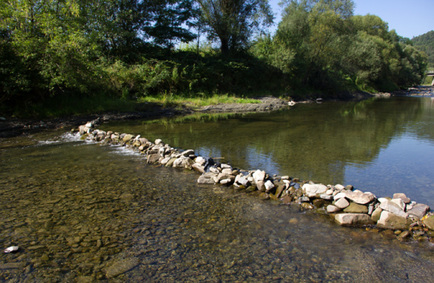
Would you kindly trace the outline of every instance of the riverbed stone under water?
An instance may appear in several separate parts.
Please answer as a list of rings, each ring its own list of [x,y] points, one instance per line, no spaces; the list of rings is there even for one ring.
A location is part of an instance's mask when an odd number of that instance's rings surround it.
[[[121,148],[100,146],[81,142],[71,142],[1,149],[0,176],[0,244],[5,247],[16,245],[20,246],[19,253],[0,255],[0,279],[9,282],[56,281],[68,282],[75,281],[87,282],[97,280],[138,281],[255,281],[260,282],[276,280],[301,282],[320,281],[413,281],[432,282],[434,263],[431,247],[424,244],[402,244],[394,239],[383,238],[382,233],[338,227],[325,217],[300,211],[292,207],[280,206],[279,202],[259,200],[256,196],[226,188],[196,184],[196,173],[147,165],[137,156],[124,154]]]

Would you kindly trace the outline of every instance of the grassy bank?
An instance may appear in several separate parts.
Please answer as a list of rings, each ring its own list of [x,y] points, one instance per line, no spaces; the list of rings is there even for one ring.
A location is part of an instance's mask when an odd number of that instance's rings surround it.
[[[221,95],[215,94],[210,95],[200,94],[194,97],[172,94],[160,94],[160,95],[141,97],[134,99],[128,99],[106,95],[85,96],[81,97],[71,96],[58,96],[43,100],[37,103],[27,103],[15,108],[1,109],[1,115],[20,118],[32,118],[36,119],[45,118],[53,118],[77,115],[83,115],[98,114],[110,112],[154,112],[164,108],[183,109],[187,108],[196,109],[204,106],[220,104],[236,103],[240,104],[247,103],[261,103],[257,99],[246,97],[239,97],[234,95],[226,94]]]

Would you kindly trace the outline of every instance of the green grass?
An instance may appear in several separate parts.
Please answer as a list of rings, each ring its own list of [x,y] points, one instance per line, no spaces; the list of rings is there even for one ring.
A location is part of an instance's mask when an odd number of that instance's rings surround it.
[[[242,104],[247,103],[260,103],[260,100],[250,98],[238,97],[232,95],[226,94],[221,95],[219,94],[210,95],[200,94],[194,97],[187,97],[182,95],[170,94],[166,94],[164,95],[153,96],[149,96],[143,97],[138,99],[139,102],[158,103],[162,104],[164,106],[176,106],[185,105],[194,108],[211,105],[221,104],[238,103]]]
[[[129,100],[120,98],[101,95],[77,97],[65,95],[46,99],[38,103],[34,103],[22,105],[14,109],[2,109],[0,115],[13,116],[21,118],[52,118],[69,116],[74,115],[81,115],[98,114],[108,112],[133,112],[137,111],[144,112],[152,112],[157,109],[170,107],[177,108],[182,108],[185,106],[192,108],[198,108],[203,106],[212,105],[223,103],[260,103],[259,100],[248,98],[241,98],[226,94],[222,95],[209,95],[199,94],[194,97],[186,97],[181,95],[168,94],[161,95],[142,97],[136,100],[132,99]]]

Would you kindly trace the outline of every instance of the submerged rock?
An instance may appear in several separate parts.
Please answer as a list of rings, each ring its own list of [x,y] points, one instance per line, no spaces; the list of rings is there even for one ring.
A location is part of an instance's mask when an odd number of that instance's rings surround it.
[[[113,278],[130,270],[137,266],[139,264],[139,260],[136,258],[126,258],[128,259],[124,259],[117,261],[116,261],[110,266],[106,269],[106,277],[110,279],[111,278]]]
[[[338,224],[345,226],[353,226],[353,225],[357,226],[371,224],[372,222],[371,218],[366,214],[354,213],[340,213],[335,215],[335,219]]]
[[[377,226],[381,228],[392,229],[398,229],[403,230],[408,229],[409,225],[411,224],[411,220],[407,219],[407,218],[393,213],[385,210],[382,210],[380,218],[377,223]]]

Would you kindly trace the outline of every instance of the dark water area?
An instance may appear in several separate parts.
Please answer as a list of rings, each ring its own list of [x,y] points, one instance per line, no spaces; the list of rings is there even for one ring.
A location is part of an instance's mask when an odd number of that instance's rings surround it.
[[[0,281],[19,282],[230,282],[238,281],[257,282],[364,282],[371,280],[378,282],[434,282],[434,245],[428,242],[399,242],[391,231],[369,231],[362,228],[347,228],[338,226],[327,216],[299,210],[298,206],[281,205],[279,201],[263,201],[254,193],[241,192],[227,187],[196,184],[197,174],[190,171],[154,166],[145,163],[142,156],[130,152],[121,147],[103,146],[78,140],[73,136],[59,132],[45,132],[36,135],[0,140],[0,247],[20,246],[18,253],[0,254]],[[243,167],[272,164],[277,172],[287,169],[276,162],[275,155],[263,162],[266,155],[290,146],[286,140],[286,147],[271,137],[277,135],[285,141],[284,130],[278,131],[279,127],[270,127],[278,120],[272,115],[290,115],[291,119],[286,119],[287,130],[293,129],[307,145],[314,136],[325,138],[325,131],[318,131],[327,125],[308,128],[299,122],[313,119],[311,114],[294,121],[293,112],[300,114],[304,108],[324,107],[321,105],[302,106],[289,111],[270,115],[247,115],[217,122],[190,122],[191,132],[182,124],[141,124],[143,136],[151,138],[151,128],[164,133],[172,127],[174,133],[183,133],[167,143],[185,148],[194,148],[213,156],[230,156],[228,151],[217,144],[224,140],[235,151],[241,151],[237,160],[230,160],[234,165],[243,160],[242,154],[250,151],[241,149],[235,142],[240,142],[247,137],[232,141],[229,134],[234,131],[245,134],[255,132],[251,122],[271,136],[249,135],[252,154],[256,152],[264,157],[239,165]],[[425,104],[420,103],[413,107],[414,115],[403,115],[401,126],[396,126],[396,118],[386,123],[382,130],[393,128],[402,135],[408,132],[408,124],[417,123],[420,128],[412,128],[414,135],[430,135],[423,127]],[[207,128],[221,130],[214,132],[216,147],[207,147],[211,142],[189,138],[197,129],[204,133]],[[125,126],[121,132],[136,133],[139,125]],[[345,133],[336,139],[343,142],[349,133],[349,126]],[[197,141],[189,146],[182,146],[183,141]],[[388,135],[390,144],[398,135]],[[268,141],[268,145],[259,146],[259,141]],[[371,141],[387,139],[373,136]],[[288,153],[287,157],[297,157],[296,153]],[[328,137],[338,135],[336,129]],[[293,144],[303,144],[296,138]],[[307,157],[308,164],[316,164]],[[334,145],[329,151],[338,151]]]
[[[194,116],[189,120],[169,119],[155,122],[143,121],[114,123],[106,124],[102,128],[122,132],[139,134],[151,140],[158,138],[173,146],[185,149],[190,148],[195,149],[198,154],[210,157],[224,157],[224,161],[236,167],[249,170],[262,169],[271,174],[287,175],[326,184],[350,184],[363,191],[371,191],[379,197],[392,197],[393,193],[402,192],[413,200],[434,206],[434,100],[429,97],[395,97],[388,99],[375,99],[358,102],[332,102],[320,104],[299,104],[289,110],[275,113],[226,115],[220,116]]]

